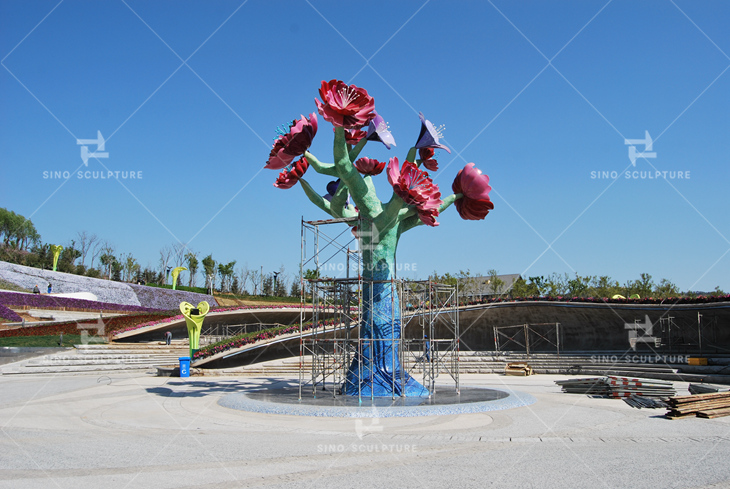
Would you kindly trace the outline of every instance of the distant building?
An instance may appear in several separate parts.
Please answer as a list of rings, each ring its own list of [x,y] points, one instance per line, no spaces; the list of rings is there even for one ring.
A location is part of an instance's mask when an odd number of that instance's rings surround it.
[[[521,274],[506,274],[504,275],[497,275],[498,280],[501,280],[502,284],[497,288],[496,293],[493,289],[490,276],[481,276],[471,277],[463,279],[459,279],[460,296],[475,300],[509,295],[515,281],[521,278]]]

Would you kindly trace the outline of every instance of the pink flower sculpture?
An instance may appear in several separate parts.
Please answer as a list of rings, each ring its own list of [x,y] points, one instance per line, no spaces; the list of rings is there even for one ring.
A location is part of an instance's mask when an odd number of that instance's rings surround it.
[[[452,185],[452,189],[455,194],[463,194],[462,198],[455,201],[455,205],[460,216],[466,220],[479,220],[484,219],[494,206],[489,197],[489,193],[492,189],[489,185],[489,177],[476,168],[474,163],[468,163],[463,169],[459,171]]]
[[[348,85],[338,80],[332,80],[328,82],[323,81],[319,93],[323,101],[315,100],[319,113],[329,122],[335,126],[347,129],[359,129],[368,124],[375,116],[373,98],[369,96],[366,90],[353,85]]]
[[[424,167],[428,170],[433,172],[438,171],[438,164],[437,160],[433,159],[434,153],[435,155],[435,150],[431,148],[419,148],[419,157]]]
[[[394,191],[406,204],[415,206],[421,220],[424,224],[437,227],[438,223],[435,219],[439,213],[439,207],[443,204],[438,186],[432,181],[427,172],[419,170],[416,164],[406,161],[400,169],[398,159],[395,157],[390,159],[387,170],[389,183],[393,186]]]
[[[380,174],[384,170],[386,163],[373,159],[364,157],[359,159],[353,164],[356,168],[361,174],[374,176]]]
[[[294,186],[304,174],[308,170],[309,164],[305,158],[302,158],[295,163],[294,163],[290,169],[286,169],[280,173],[274,185],[276,187],[282,189],[288,189]]]
[[[356,129],[345,130],[346,143],[352,145],[356,145],[359,141],[367,136],[367,132],[362,130]],[[333,132],[337,131],[333,126]]]
[[[309,119],[302,115],[301,119],[293,121],[289,127],[289,132],[278,137],[274,143],[265,168],[277,170],[284,168],[290,164],[296,158],[304,154],[311,145],[313,139],[317,131],[317,118],[315,113],[311,113]]]

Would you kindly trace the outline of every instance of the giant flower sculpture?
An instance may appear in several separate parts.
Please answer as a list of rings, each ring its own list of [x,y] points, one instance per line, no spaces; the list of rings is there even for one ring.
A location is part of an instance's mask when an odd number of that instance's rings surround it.
[[[336,80],[322,82],[319,93],[322,100],[315,99],[318,113],[334,126],[334,162],[323,163],[308,150],[317,131],[317,117],[314,113],[295,121],[276,139],[266,164],[269,169],[283,169],[274,186],[286,190],[299,183],[310,201],[334,218],[360,217],[373,230],[354,229],[362,249],[363,279],[373,284],[364,290],[361,330],[361,338],[376,340],[366,344],[350,366],[343,388],[345,394],[385,396],[395,395],[416,396],[429,395],[428,391],[400,368],[398,340],[401,336],[398,296],[391,283],[395,269],[395,258],[398,241],[403,233],[420,225],[437,226],[438,215],[455,202],[459,216],[466,220],[484,219],[493,206],[489,196],[489,178],[470,163],[459,172],[451,187],[454,193],[443,198],[438,186],[421,166],[433,172],[438,170],[433,150],[440,149],[451,152],[442,142],[441,130],[420,114],[421,128],[415,143],[409,150],[403,164],[395,156],[388,161],[386,175],[393,193],[387,203],[378,199],[372,179],[383,171],[387,164],[370,158],[359,156],[369,141],[381,142],[389,149],[395,145],[395,140],[385,120],[375,111],[373,98],[362,88]],[[325,194],[321,195],[303,176],[308,168],[331,178]]]

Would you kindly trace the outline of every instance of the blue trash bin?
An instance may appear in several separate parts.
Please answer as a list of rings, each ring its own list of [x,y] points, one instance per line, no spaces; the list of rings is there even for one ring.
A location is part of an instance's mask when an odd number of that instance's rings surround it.
[[[179,357],[179,365],[180,377],[189,377],[190,375],[190,361],[191,361],[190,357]]]

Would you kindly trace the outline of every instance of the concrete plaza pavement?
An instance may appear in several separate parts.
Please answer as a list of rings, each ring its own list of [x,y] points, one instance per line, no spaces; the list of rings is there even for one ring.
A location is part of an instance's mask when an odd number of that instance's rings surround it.
[[[507,377],[493,374],[462,375],[461,385],[513,390],[532,394],[538,401],[527,407],[473,414],[381,419],[321,418],[253,413],[223,408],[217,402],[222,396],[251,389],[297,382],[294,378],[207,377],[167,378],[137,373],[108,375],[0,376],[0,488],[237,488],[242,487],[293,488],[447,487],[544,488],[622,488],[626,487],[709,488],[730,487],[730,417],[709,420],[693,418],[674,420],[663,419],[664,410],[633,409],[620,400],[599,399],[561,393],[554,381],[568,376]],[[677,389],[684,395],[688,384],[676,383]]]

